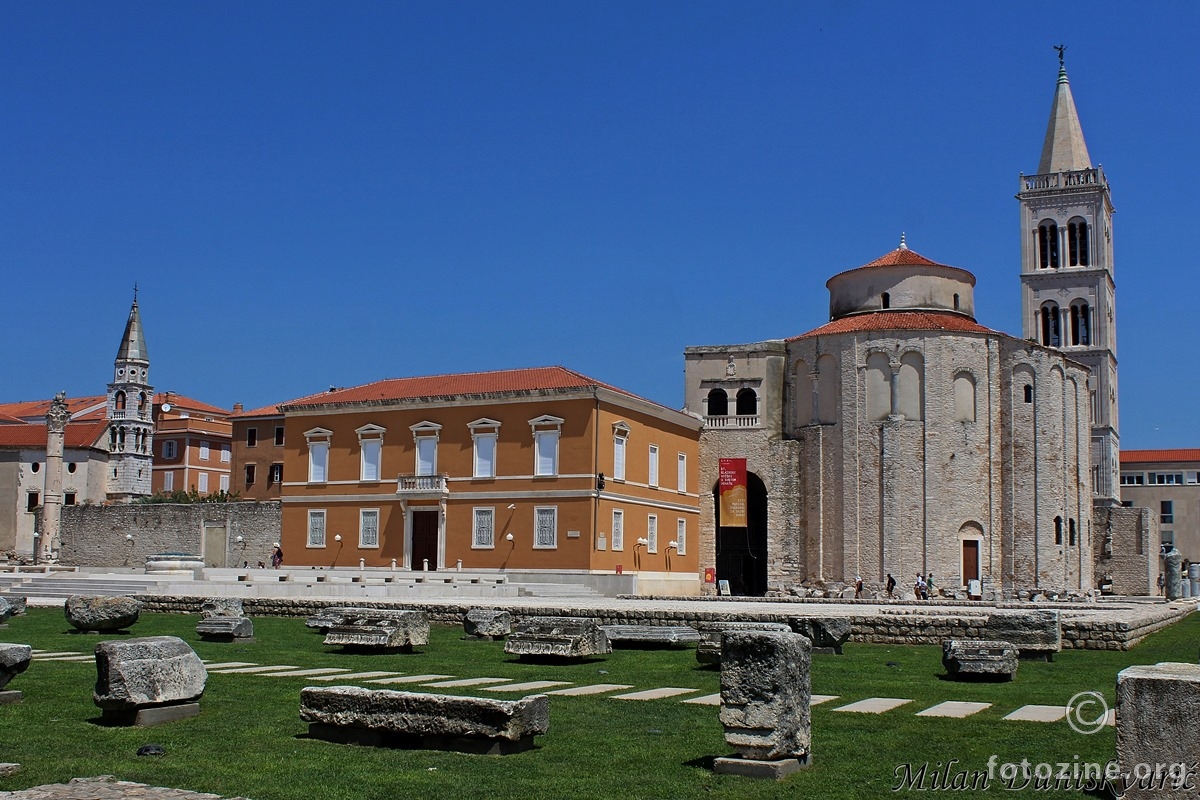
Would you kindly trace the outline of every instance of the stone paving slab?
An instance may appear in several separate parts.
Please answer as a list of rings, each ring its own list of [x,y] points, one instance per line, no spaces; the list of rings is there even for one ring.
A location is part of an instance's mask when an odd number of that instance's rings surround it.
[[[253,666],[257,666],[256,662],[242,662],[234,661],[232,662],[227,662],[211,663],[205,662],[206,669],[210,671],[229,668]]]
[[[374,679],[366,681],[367,683],[380,684],[401,684],[422,683],[435,680],[452,678],[454,676],[448,675],[426,674]]]
[[[95,655],[87,655],[79,654],[79,655],[39,657],[34,657],[34,660],[46,662],[81,662],[94,661]]]
[[[639,701],[645,701],[657,699],[661,699],[696,692],[697,690],[693,688],[671,687],[663,687],[620,695],[614,695],[611,699],[617,699]]]
[[[815,706],[838,699],[841,696],[812,694],[810,698],[810,706]]]
[[[10,800],[222,800],[218,795],[161,787],[155,787],[144,784],[117,780],[110,775],[90,778],[76,778],[65,784],[50,784],[12,792],[0,792],[0,798]],[[246,800],[239,797],[228,800]]]
[[[313,668],[309,669],[304,669],[280,672],[274,672],[269,674],[270,677],[301,677],[310,676],[329,675],[334,678],[341,678],[342,674],[350,671],[345,668]]]
[[[885,698],[874,697],[859,701],[834,709],[835,711],[859,713],[880,714],[911,702],[911,699]]]
[[[497,692],[517,692],[534,691],[553,687],[570,685],[570,682],[564,681],[540,680],[521,683],[508,684],[500,686],[490,686],[482,687],[482,691]]]
[[[721,693],[717,693],[695,698],[686,699],[680,702],[687,704],[693,704],[711,706],[719,706],[721,702]]]
[[[601,683],[551,691],[546,694],[564,696],[582,696],[598,694],[632,688],[631,685]]]
[[[992,703],[953,701],[946,701],[918,712],[916,716],[959,718],[964,718],[991,707]]]
[[[34,650],[32,653],[32,658],[37,659],[46,659],[70,656],[76,656],[83,655],[82,653],[71,651],[55,652],[57,651],[44,651]]]
[[[345,674],[314,676],[311,680],[320,681],[351,680],[364,680],[370,678],[377,678],[398,676],[403,673],[392,671],[368,671]]]
[[[449,680],[428,683],[422,684],[432,688],[451,688],[481,686],[489,684],[506,683],[512,682],[507,678],[481,677],[479,678],[472,678]]]
[[[1012,712],[1003,718],[1004,720],[1043,722],[1055,722],[1064,718],[1066,714],[1066,706],[1026,705]]]
[[[248,674],[274,672],[300,669],[300,667],[293,665],[274,665],[272,666],[261,666],[234,668],[218,670],[207,670],[211,674]]]

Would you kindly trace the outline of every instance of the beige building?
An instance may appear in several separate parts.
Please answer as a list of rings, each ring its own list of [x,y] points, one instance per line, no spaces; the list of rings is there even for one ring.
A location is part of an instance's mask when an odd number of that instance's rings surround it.
[[[1159,521],[1159,541],[1150,543],[1152,550],[1168,543],[1178,548],[1184,558],[1194,562],[1200,561],[1200,449],[1168,449],[1164,450],[1123,450],[1120,454],[1120,486],[1124,505],[1149,508]]]

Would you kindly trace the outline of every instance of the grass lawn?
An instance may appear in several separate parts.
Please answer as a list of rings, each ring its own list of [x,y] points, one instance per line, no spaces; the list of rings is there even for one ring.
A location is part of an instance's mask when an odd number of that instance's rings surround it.
[[[1076,692],[1098,690],[1114,705],[1116,673],[1128,665],[1169,661],[1196,662],[1200,615],[1194,615],[1127,652],[1065,651],[1052,663],[1024,663],[1011,683],[955,683],[943,679],[939,648],[848,644],[843,656],[814,655],[812,691],[842,698],[812,709],[814,764],[781,784],[712,774],[712,757],[729,755],[715,707],[683,704],[676,698],[644,702],[612,700],[604,696],[552,697],[550,730],[532,751],[503,757],[357,747],[309,739],[298,715],[299,693],[309,678],[210,674],[198,717],[151,728],[101,728],[91,694],[96,675],[94,664],[36,661],[6,688],[24,691],[24,703],[0,707],[0,761],[22,763],[22,772],[0,781],[0,792],[105,773],[133,781],[260,800],[435,797],[468,798],[754,798],[811,797],[824,799],[893,797],[897,767],[958,760],[953,770],[986,770],[990,755],[1002,762],[1106,762],[1115,756],[1115,729],[1082,736],[1065,723],[1005,722],[1001,717],[1024,704],[1064,705]],[[504,654],[501,643],[460,641],[461,628],[433,627],[429,646],[409,655],[358,655],[329,648],[299,619],[255,618],[256,643],[245,644],[202,643],[194,633],[195,616],[146,614],[133,629],[137,636],[176,635],[207,660],[475,677],[629,684],[636,690],[667,686],[695,688],[698,695],[719,692],[719,672],[698,667],[692,649],[618,650],[604,658],[572,665],[526,664]],[[0,639],[50,651],[89,652],[102,637],[71,634],[60,609],[36,609],[12,619]],[[965,719],[918,717],[914,713],[946,699],[993,703],[992,707]],[[878,716],[833,711],[838,705],[874,696],[913,699],[912,703]],[[359,686],[512,697],[476,689]],[[138,757],[135,750],[149,742],[163,745],[165,757]],[[997,777],[987,792],[954,792],[956,796],[995,796],[1007,793]],[[1038,797],[1081,797],[1079,792],[1035,792]]]

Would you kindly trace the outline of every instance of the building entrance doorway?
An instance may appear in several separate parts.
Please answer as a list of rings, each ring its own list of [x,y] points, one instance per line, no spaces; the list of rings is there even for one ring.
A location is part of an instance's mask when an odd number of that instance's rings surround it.
[[[435,571],[438,565],[439,511],[421,511],[413,510],[412,515],[411,548],[411,569]]]
[[[980,543],[978,540],[964,540],[962,543],[962,566],[963,584],[969,586],[971,581],[978,580],[980,576],[980,567],[979,563]]]
[[[729,581],[730,594],[745,596],[764,596],[767,590],[767,494],[764,483],[756,474],[747,472],[747,528],[726,528],[721,526],[719,489],[716,485],[713,492],[717,530],[716,543],[716,577],[718,581]]]

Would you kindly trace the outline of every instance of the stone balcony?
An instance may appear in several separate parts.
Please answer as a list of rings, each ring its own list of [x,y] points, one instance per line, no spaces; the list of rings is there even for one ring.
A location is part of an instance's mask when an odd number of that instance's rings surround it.
[[[1107,183],[1102,169],[1097,167],[1082,170],[1066,171],[1034,175],[1021,175],[1019,179],[1019,193],[1058,189],[1063,188],[1091,186],[1103,186]]]
[[[760,427],[760,416],[756,414],[752,415],[739,415],[707,416],[704,418],[706,427],[713,429],[746,428],[756,428]]]
[[[399,475],[397,482],[397,495],[406,499],[439,499],[448,495],[447,474],[438,474],[436,475]]]

